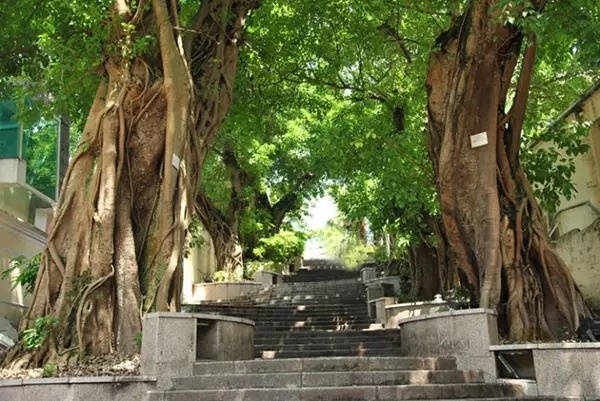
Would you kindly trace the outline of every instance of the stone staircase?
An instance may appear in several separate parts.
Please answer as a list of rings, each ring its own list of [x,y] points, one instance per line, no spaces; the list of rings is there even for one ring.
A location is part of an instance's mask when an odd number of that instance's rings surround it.
[[[255,357],[268,359],[279,358],[331,357],[340,356],[400,356],[399,330],[381,330],[368,315],[364,287],[358,280],[358,273],[336,267],[336,268],[306,270],[302,275],[302,281],[272,287],[258,294],[225,302],[210,302],[187,307],[190,311],[202,313],[215,313],[246,318],[255,321]]]
[[[453,358],[423,358],[405,357],[400,354],[400,334],[398,330],[382,330],[368,317],[364,286],[358,281],[358,273],[331,266],[323,267],[313,265],[286,280],[285,284],[272,287],[260,293],[225,302],[213,302],[186,306],[189,311],[204,313],[214,313],[247,318],[256,321],[255,340],[255,360],[228,362],[196,362],[192,377],[173,378],[162,391],[154,391],[149,394],[149,401],[344,401],[441,400],[502,401],[525,399],[520,386],[504,383],[484,383],[482,371],[459,371]],[[528,398],[543,401],[549,398]]]
[[[521,393],[518,387],[505,384],[483,384],[481,372],[465,372],[456,370],[456,362],[452,358],[354,357],[316,358],[222,362],[200,362],[194,366],[194,376],[173,379],[168,390],[150,392],[149,401],[185,401],[190,400],[219,401],[355,401],[380,400],[384,401],[401,400],[448,400],[459,399],[508,401],[519,397]]]

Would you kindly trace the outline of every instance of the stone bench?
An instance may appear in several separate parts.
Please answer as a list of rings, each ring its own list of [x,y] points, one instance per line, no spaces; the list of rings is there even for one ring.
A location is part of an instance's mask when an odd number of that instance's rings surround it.
[[[205,360],[226,361],[254,359],[254,322],[250,320],[236,317],[211,314],[162,312],[148,314],[144,316],[141,359],[141,374],[160,377],[191,376],[193,372],[193,366],[196,361]]]
[[[535,343],[494,345],[489,348],[494,355],[500,378],[512,376],[509,374],[503,374],[503,370],[508,369],[513,376],[522,381],[532,381],[532,391],[527,395],[563,397],[590,397],[596,400],[600,395],[600,376],[597,371],[600,364],[600,342],[567,342],[565,343]]]

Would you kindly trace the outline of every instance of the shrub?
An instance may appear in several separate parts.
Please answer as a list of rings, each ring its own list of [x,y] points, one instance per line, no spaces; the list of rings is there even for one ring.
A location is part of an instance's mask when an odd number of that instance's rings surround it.
[[[18,256],[10,261],[9,268],[3,271],[0,275],[0,279],[8,279],[15,270],[19,274],[12,280],[11,284],[13,288],[21,285],[27,293],[33,293],[35,283],[39,269],[41,256],[41,253],[40,253],[30,258],[26,258],[25,256]]]

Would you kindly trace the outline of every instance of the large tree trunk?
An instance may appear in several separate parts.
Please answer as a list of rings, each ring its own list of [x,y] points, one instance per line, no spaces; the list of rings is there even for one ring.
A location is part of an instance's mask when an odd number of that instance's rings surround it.
[[[148,11],[131,13],[125,1],[116,1],[112,17],[116,20],[124,19],[136,27],[153,27],[158,43],[156,59],[124,58],[117,54],[108,54],[103,65],[105,73],[90,110],[81,144],[67,171],[58,202],[55,220],[42,256],[31,308],[22,323],[21,331],[34,327],[36,319],[47,316],[56,319],[57,325],[47,327],[48,335],[39,348],[27,350],[21,342],[10,352],[4,362],[16,367],[44,365],[48,361],[70,356],[71,351],[101,355],[117,351],[125,353],[134,350],[136,334],[141,331],[141,313],[152,310],[176,310],[180,307],[182,280],[181,264],[187,226],[198,182],[198,167],[231,102],[233,79],[244,15],[257,3],[243,0],[202,0],[184,53],[175,3],[164,0],[152,0]],[[121,30],[122,24],[114,24],[119,44],[125,46],[127,33]]]
[[[241,278],[243,271],[243,261],[242,248],[240,243],[237,224],[232,224],[229,220],[211,201],[202,191],[199,191],[196,199],[196,211],[204,227],[208,232],[213,242],[218,271],[223,271],[231,278]]]
[[[431,246],[422,240],[418,244],[411,246],[410,250],[409,259],[411,270],[411,295],[413,299],[426,300],[433,300],[435,295],[442,293],[442,286],[440,279],[441,264],[439,260],[436,248]]]
[[[521,131],[535,53],[535,44],[527,48],[524,53],[516,94],[509,112],[505,112],[508,103],[507,95],[521,51],[523,36],[515,26],[502,25],[494,15],[494,0],[474,0],[469,3],[463,16],[457,20],[453,27],[438,37],[440,49],[431,55],[427,82],[429,115],[430,147],[441,204],[444,231],[453,256],[458,261],[465,279],[481,307],[495,309],[505,302],[509,338],[516,340],[530,340],[549,337],[575,330],[581,316],[589,313],[567,267],[550,247],[544,220],[518,159]],[[472,149],[470,136],[486,132],[488,144]]]

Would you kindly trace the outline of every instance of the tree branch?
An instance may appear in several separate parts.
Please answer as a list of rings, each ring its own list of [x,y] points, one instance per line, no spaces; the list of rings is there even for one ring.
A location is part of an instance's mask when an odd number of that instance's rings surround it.
[[[391,38],[392,38],[407,61],[410,65],[413,61],[412,58],[403,38],[399,34],[389,23],[385,22],[377,28]]]
[[[251,176],[240,165],[232,149],[228,147],[223,151],[222,156],[224,164],[228,167],[230,176],[231,188],[230,198],[226,214],[229,223],[236,232],[239,227],[244,207],[244,203],[242,195],[243,188],[248,185],[253,181]]]
[[[306,77],[300,77],[296,76],[296,78],[292,78],[288,77],[284,78],[284,81],[299,84],[306,83],[314,85],[323,86],[329,87],[333,89],[344,90],[348,90],[359,93],[364,94],[364,98],[378,101],[382,103],[388,103],[388,99],[382,94],[377,93],[366,89],[361,87],[357,87],[346,83],[339,77],[340,83],[328,81],[323,81],[318,79]]]
[[[280,229],[283,220],[288,213],[296,207],[301,192],[305,184],[313,180],[315,176],[312,172],[307,172],[299,179],[295,186],[270,208],[273,224],[272,232],[277,233]]]
[[[229,227],[230,223],[227,218],[218,207],[216,207],[212,201],[203,190],[199,190],[196,197],[196,205],[195,209],[204,227],[210,232],[214,230],[218,227],[226,226]]]
[[[524,121],[526,108],[530,90],[536,55],[537,45],[535,36],[531,36],[532,43],[525,51],[517,88],[513,105],[511,109],[509,123],[509,132],[511,133],[510,142],[508,145],[508,157],[510,165],[513,171],[516,171],[518,157],[521,141],[521,133]]]

